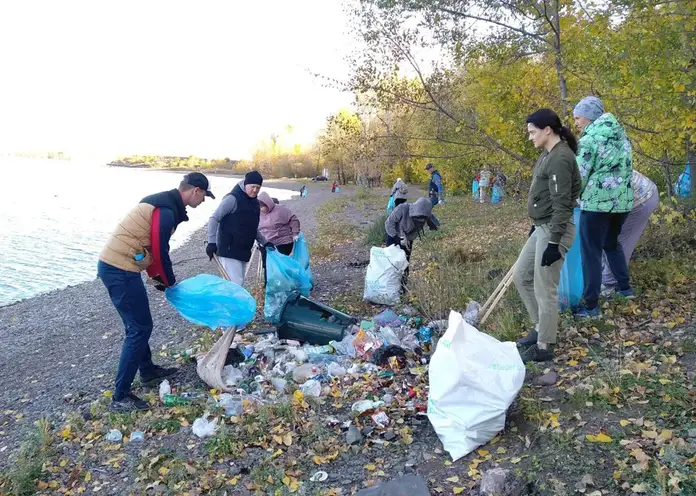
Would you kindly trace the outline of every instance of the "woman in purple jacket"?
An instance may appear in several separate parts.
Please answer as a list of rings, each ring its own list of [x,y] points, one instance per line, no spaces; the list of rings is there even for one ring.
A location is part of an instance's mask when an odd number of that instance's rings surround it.
[[[300,221],[290,209],[282,205],[276,204],[267,192],[261,192],[258,196],[261,212],[258,230],[265,240],[273,245],[282,254],[290,256],[294,247],[294,243],[297,239],[300,233]],[[264,275],[266,271],[266,249],[261,249],[264,271]]]

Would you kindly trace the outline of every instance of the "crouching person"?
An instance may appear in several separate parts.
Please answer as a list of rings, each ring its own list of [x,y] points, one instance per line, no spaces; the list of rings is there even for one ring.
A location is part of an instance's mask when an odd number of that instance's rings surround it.
[[[426,198],[419,198],[415,203],[405,203],[396,207],[388,217],[385,223],[385,227],[387,235],[386,242],[386,246],[398,245],[404,250],[407,259],[410,263],[413,242],[423,230],[425,225],[428,224],[430,230],[438,230],[438,225],[432,218],[432,210],[433,206],[430,200]],[[406,288],[409,271],[409,266],[405,271],[401,283],[403,292]]]

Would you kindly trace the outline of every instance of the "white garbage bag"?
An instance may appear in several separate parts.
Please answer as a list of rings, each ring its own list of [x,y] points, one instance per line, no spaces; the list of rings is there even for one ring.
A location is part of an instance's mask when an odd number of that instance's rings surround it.
[[[504,428],[506,413],[522,387],[525,376],[525,367],[514,342],[501,342],[468,324],[460,313],[452,311],[449,317],[448,329],[440,339],[429,366],[429,388],[428,417],[445,449],[455,461],[489,441]]]
[[[396,305],[400,302],[401,280],[403,274],[408,265],[405,252],[395,244],[386,248],[372,247],[370,253],[370,262],[367,268],[364,289],[364,299],[373,303],[387,305]]]

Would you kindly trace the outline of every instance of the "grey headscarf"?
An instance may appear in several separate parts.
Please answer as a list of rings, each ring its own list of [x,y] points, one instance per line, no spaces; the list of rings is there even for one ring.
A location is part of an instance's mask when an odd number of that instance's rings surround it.
[[[575,107],[573,113],[575,117],[584,117],[593,122],[605,113],[603,105],[600,99],[594,96],[589,96],[582,99]]]

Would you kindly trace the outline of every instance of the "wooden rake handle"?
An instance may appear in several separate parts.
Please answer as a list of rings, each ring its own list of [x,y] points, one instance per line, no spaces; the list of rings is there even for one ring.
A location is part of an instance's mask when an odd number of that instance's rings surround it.
[[[483,315],[479,322],[481,324],[485,323],[485,322],[502,298],[513,281],[513,277],[516,264],[513,265],[483,306],[480,311]]]

